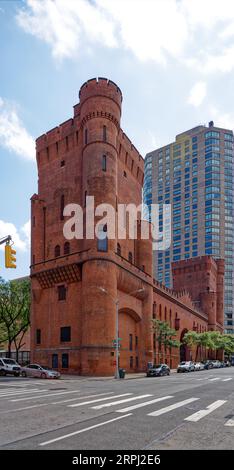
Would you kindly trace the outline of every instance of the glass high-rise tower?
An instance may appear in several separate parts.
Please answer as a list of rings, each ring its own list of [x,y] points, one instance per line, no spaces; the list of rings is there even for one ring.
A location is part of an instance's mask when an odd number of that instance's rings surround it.
[[[234,333],[233,290],[233,272],[234,258],[233,235],[234,210],[233,199],[233,165],[234,161],[233,140],[233,131],[215,127],[212,120],[208,127],[201,125],[176,136],[176,141],[147,154],[145,160],[144,203],[149,207],[149,219],[151,220],[150,204],[154,203],[159,204],[159,230],[163,231],[163,217],[162,204],[171,204],[172,210],[172,239],[170,248],[165,251],[154,251],[154,277],[170,288],[172,284],[171,269],[171,262],[207,254],[219,258],[225,258],[225,313],[224,326],[226,333]]]

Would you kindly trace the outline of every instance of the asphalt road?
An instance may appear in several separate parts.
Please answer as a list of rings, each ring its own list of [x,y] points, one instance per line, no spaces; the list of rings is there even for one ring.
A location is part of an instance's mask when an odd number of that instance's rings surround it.
[[[103,450],[116,449],[120,450],[203,449],[234,449],[234,367],[183,374],[173,374],[169,377],[151,378],[139,378],[128,380],[109,380],[70,379],[52,380],[0,377],[0,449],[46,449]]]

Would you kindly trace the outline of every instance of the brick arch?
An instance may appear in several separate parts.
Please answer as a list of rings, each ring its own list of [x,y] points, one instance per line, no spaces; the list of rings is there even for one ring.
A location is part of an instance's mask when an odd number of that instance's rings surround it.
[[[120,314],[124,314],[128,315],[137,322],[141,321],[141,316],[134,310],[128,307],[124,307],[119,310],[119,316]]]

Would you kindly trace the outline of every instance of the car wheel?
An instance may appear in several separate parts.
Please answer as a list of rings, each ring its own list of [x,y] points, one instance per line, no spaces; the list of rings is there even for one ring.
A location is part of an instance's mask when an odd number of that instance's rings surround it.
[[[4,370],[0,370],[0,376],[6,376],[6,372]]]
[[[170,376],[170,371],[168,371],[167,375]]]
[[[23,371],[21,375],[23,376],[21,377],[27,377],[27,375],[25,371]]]
[[[46,379],[46,374],[44,373],[42,373],[41,376],[42,379]]]

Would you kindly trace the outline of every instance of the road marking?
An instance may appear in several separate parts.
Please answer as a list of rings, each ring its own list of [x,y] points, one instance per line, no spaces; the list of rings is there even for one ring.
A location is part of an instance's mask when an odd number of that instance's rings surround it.
[[[11,392],[3,394],[0,394],[0,398],[7,399],[5,398],[10,398],[15,396],[35,393],[40,393],[46,391],[48,391],[48,389],[40,390],[36,389],[34,390],[30,390],[32,391],[26,390],[14,392]]]
[[[214,381],[221,380],[221,378],[217,377],[215,378],[209,379],[209,381]]]
[[[193,402],[197,400],[199,400],[199,398],[189,398],[191,399],[187,399],[164,408],[158,410],[148,414],[148,416],[159,416],[163,414],[171,411],[177,408],[181,407],[185,405]]]
[[[229,419],[225,424],[225,426],[234,426],[234,419]]]
[[[110,395],[114,393],[115,392],[107,392],[105,393],[96,394],[92,395],[84,396],[78,398],[78,397],[70,399],[60,401],[56,402],[51,403],[53,404],[60,404],[68,402],[74,401],[78,399],[91,398],[99,396],[108,395]],[[110,398],[112,398],[111,396]]]
[[[44,446],[61,440],[80,434],[107,424],[111,423],[116,421],[127,417],[133,415],[130,413],[116,418],[113,418],[113,419],[97,424],[69,434],[53,439],[50,440],[39,444],[40,446]]]
[[[226,382],[232,380],[232,378],[227,378],[225,379],[221,380],[224,382]]]
[[[48,397],[55,396],[63,395],[65,394],[76,393],[81,392],[78,390],[76,391],[70,391],[55,393],[41,395],[37,396],[20,398],[9,400],[12,402],[14,402],[26,400],[31,400],[35,399]]]
[[[125,399],[112,402],[99,405],[92,407],[92,409],[100,409],[106,407],[108,407],[116,405],[123,403],[132,401],[137,400],[149,397],[154,395],[148,394],[144,394],[146,395],[142,395]]]
[[[207,407],[206,409],[200,410],[186,418],[184,419],[187,421],[197,422],[198,421],[202,418],[206,416],[221,406],[226,403],[226,400],[217,400]]]
[[[162,397],[152,400],[138,404],[118,410],[115,410],[120,413],[125,413],[129,411],[143,407],[154,403],[162,401],[168,399],[173,398],[173,396],[166,396]]]
[[[122,397],[132,395],[132,393],[124,393],[126,394],[117,395],[110,397],[103,398],[95,400],[89,401],[84,402],[76,404],[68,405],[68,407],[76,407],[85,405],[106,400],[110,400],[110,399]]]
[[[31,409],[39,407],[54,405],[60,404],[61,403],[73,401],[79,399],[89,398],[99,396],[115,393],[113,392],[107,392],[109,393],[104,393],[93,395],[78,397],[66,400],[55,402],[51,402],[40,404],[32,405],[25,407],[11,410],[1,411],[0,410],[0,414],[3,414],[27,410],[27,409]]]

